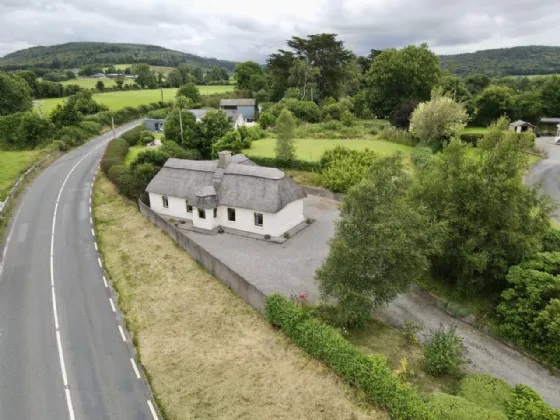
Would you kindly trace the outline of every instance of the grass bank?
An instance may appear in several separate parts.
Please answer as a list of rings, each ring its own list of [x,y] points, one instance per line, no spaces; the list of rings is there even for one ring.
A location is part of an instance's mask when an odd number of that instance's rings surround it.
[[[99,244],[108,271],[119,296],[119,303],[139,350],[140,359],[150,378],[153,391],[168,419],[232,419],[371,419],[388,418],[385,414],[359,404],[349,387],[322,365],[308,357],[268,324],[263,318],[205,270],[167,236],[139,213],[135,204],[119,196],[113,185],[102,175],[97,178],[94,193],[94,213]]]
[[[21,151],[0,151],[0,201],[3,201],[8,195],[14,184],[24,171],[30,167],[46,153],[41,150]]]
[[[377,140],[359,139],[355,140],[335,139],[295,139],[297,159],[312,161],[319,161],[324,151],[334,148],[337,145],[343,145],[352,149],[362,150],[368,148],[382,155],[388,155],[400,151],[407,155],[411,153],[412,147],[383,140]],[[269,137],[253,142],[251,148],[242,152],[248,156],[275,157],[276,138]]]
[[[143,90],[117,91],[102,93],[97,93],[93,95],[95,100],[107,106],[111,110],[118,110],[128,106],[135,107],[155,102],[161,101],[161,93],[160,89],[141,89]],[[202,95],[207,95],[232,91],[236,88],[232,85],[222,86],[198,86],[199,90]],[[52,111],[58,103],[63,103],[67,98],[50,98],[39,100],[43,105],[43,112],[48,113]],[[174,100],[178,88],[167,88],[163,90],[163,97],[164,101]]]

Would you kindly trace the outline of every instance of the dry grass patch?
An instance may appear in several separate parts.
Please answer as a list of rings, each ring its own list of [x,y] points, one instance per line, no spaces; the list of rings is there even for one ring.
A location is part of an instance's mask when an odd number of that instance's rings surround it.
[[[206,271],[166,235],[140,214],[133,203],[120,197],[105,176],[99,176],[95,187],[94,210],[99,243],[108,272],[119,295],[119,303],[140,352],[141,361],[151,380],[152,388],[168,419],[370,419],[387,418],[385,414],[377,412],[360,403],[349,387],[320,363],[307,357],[280,333],[276,331],[256,312]]]

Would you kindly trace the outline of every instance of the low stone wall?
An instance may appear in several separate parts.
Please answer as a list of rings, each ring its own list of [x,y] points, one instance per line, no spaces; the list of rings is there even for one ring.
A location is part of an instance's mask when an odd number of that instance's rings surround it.
[[[4,202],[0,202],[0,217],[2,217],[7,210],[11,202],[17,193],[22,184],[26,181],[27,177],[44,163],[48,159],[54,154],[59,151],[53,151],[46,156],[41,160],[35,164],[24,173],[18,180],[14,185]]]
[[[258,289],[244,278],[230,268],[216,257],[207,251],[193,240],[188,237],[173,225],[157,214],[149,207],[140,201],[138,201],[139,210],[145,216],[155,225],[164,231],[196,260],[204,266],[207,270],[249,304],[260,312],[264,314],[265,302],[265,294]]]
[[[318,196],[334,200],[341,202],[344,202],[344,198],[342,194],[338,193],[335,193],[323,188],[313,187],[307,186],[303,186],[304,189],[307,194],[310,195]]]

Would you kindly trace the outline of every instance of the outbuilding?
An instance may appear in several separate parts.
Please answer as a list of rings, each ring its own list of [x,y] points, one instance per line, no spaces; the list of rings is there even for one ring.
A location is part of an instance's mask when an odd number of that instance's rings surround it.
[[[152,119],[149,118],[145,119],[145,125],[148,130],[152,132],[163,132],[163,128],[165,120],[166,119]]]
[[[179,220],[192,221],[193,227],[210,232],[223,227],[273,237],[279,237],[304,221],[303,200],[307,195],[303,188],[297,184],[278,169],[258,166],[242,154],[232,156],[230,151],[219,152],[219,159],[212,161],[201,161],[169,159],[147,187],[145,191],[149,194],[150,206],[156,213]]]
[[[526,132],[534,132],[536,128],[535,126],[527,122],[521,120],[517,120],[509,125],[509,129],[517,133]]]
[[[238,111],[242,114],[244,118],[247,123],[251,123],[255,121],[256,105],[256,99],[250,98],[237,98],[235,99],[222,99],[220,102],[220,108],[224,110],[232,110]]]

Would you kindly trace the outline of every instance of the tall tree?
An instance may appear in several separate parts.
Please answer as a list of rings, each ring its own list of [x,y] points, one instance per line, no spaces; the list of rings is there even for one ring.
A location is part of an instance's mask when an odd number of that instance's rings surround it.
[[[319,70],[319,74],[316,80],[319,96],[323,98],[332,97],[339,98],[344,92],[344,86],[343,86],[346,67],[351,60],[355,58],[354,54],[345,48],[343,41],[336,41],[336,34],[323,33],[321,34],[310,35],[306,38],[294,37],[288,41],[288,46],[294,50],[296,56],[305,60],[310,66]]]
[[[197,87],[192,83],[187,83],[177,90],[176,96],[177,98],[182,96],[188,98],[192,103],[197,104],[201,102],[201,96],[199,91]]]
[[[538,91],[533,90],[521,93],[514,97],[515,119],[520,119],[531,123],[535,125],[538,123],[543,114],[543,104],[541,101],[541,96]]]
[[[487,76],[483,74],[471,74],[465,78],[465,83],[472,95],[477,95],[490,85],[491,79]]]
[[[438,249],[441,228],[431,223],[421,207],[413,206],[408,199],[408,190],[412,179],[404,167],[401,153],[392,156],[380,158],[374,162],[363,180],[346,194],[340,217],[330,244],[329,254],[322,267],[317,270],[316,275],[320,291],[326,300],[337,300],[337,323],[347,327],[362,327],[370,317],[373,309],[381,307],[394,299],[408,288],[412,281],[428,269],[428,256]]]
[[[203,159],[210,159],[212,155],[212,146],[233,129],[225,113],[221,110],[209,110],[205,115],[197,126],[197,134],[194,139],[193,147],[199,151]]]
[[[18,76],[0,72],[0,116],[7,115],[13,113],[31,110],[32,106],[31,88],[30,87],[26,80]]]
[[[508,121],[501,118],[475,149],[475,157],[469,151],[469,147],[457,140],[452,140],[440,153],[436,155],[425,169],[417,168],[413,193],[419,205],[425,206],[432,218],[446,224],[447,231],[441,253],[431,259],[433,276],[467,294],[483,290],[501,290],[505,283],[505,276],[509,267],[516,264],[539,251],[542,239],[549,228],[549,216],[552,210],[550,199],[536,188],[530,188],[524,185],[522,179],[529,163],[525,151],[528,146],[519,140],[515,134],[507,129]]]
[[[171,87],[175,87],[175,88],[179,87],[183,85],[183,77],[180,70],[177,68],[169,72],[167,76],[167,80]]]
[[[389,49],[384,51],[376,57],[367,76],[368,91],[371,111],[379,117],[391,116],[400,105],[411,100],[424,101],[429,100],[432,88],[437,84],[440,75],[439,58],[430,50],[426,44],[419,46],[409,46],[401,50]]]
[[[476,99],[476,104],[477,112],[475,118],[475,120],[478,124],[486,126],[505,115],[511,118],[515,116],[514,97],[514,92],[511,88],[503,86],[494,86],[492,85],[485,89]]]
[[[547,80],[543,86],[541,92],[541,99],[543,106],[543,112],[545,116],[550,117],[555,117],[560,116],[560,78],[558,75],[554,75],[547,78]]]
[[[243,63],[237,64],[234,71],[234,78],[237,84],[238,89],[251,89],[250,82],[252,76],[257,75],[263,74],[263,70],[261,66],[257,63],[252,61],[248,61]]]
[[[284,162],[288,162],[295,159],[295,147],[294,140],[295,120],[291,112],[284,108],[277,119],[276,126],[277,138],[275,152],[277,159]]]
[[[142,64],[135,64],[133,67],[133,73],[136,75],[135,82],[143,88],[147,87],[150,88],[156,88],[156,78],[154,72],[148,64]]]
[[[267,62],[267,71],[271,79],[271,100],[277,101],[284,97],[284,93],[290,86],[290,78],[295,59],[295,55],[292,51],[279,50],[277,53],[271,54]]]

